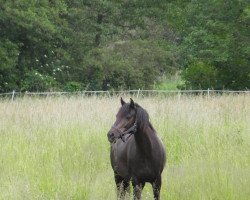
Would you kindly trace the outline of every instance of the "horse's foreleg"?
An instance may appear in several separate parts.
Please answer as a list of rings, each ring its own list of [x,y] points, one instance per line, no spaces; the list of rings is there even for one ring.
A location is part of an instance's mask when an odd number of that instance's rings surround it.
[[[140,200],[141,198],[141,194],[143,187],[144,189],[145,184],[146,183],[138,180],[139,179],[133,178],[132,181],[133,188],[133,192],[134,200]]]
[[[127,181],[122,177],[118,175],[115,174],[115,180],[117,188],[117,199],[124,199],[127,191],[129,194],[129,181]]]
[[[154,197],[155,200],[159,200],[160,199],[160,195],[161,183],[161,176],[160,176],[156,178],[152,184]]]
[[[122,184],[123,184],[123,193],[124,191],[123,197],[124,195],[124,198],[127,193],[129,196],[130,192],[130,188],[129,185],[130,187],[129,181],[124,180]]]

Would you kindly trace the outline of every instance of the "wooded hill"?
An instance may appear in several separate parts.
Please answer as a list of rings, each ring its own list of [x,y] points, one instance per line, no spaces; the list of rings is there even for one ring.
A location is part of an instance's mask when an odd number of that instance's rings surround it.
[[[109,0],[18,0],[14,1],[0,0],[0,92],[6,92],[14,89],[20,91],[40,91],[63,90],[67,91],[86,90],[140,89],[150,89],[160,82],[162,76],[170,76],[180,71],[185,84],[177,86],[182,89],[205,89],[209,88],[222,89],[244,90],[250,88],[250,5],[248,0],[214,0],[210,1],[204,0],[142,0]]]

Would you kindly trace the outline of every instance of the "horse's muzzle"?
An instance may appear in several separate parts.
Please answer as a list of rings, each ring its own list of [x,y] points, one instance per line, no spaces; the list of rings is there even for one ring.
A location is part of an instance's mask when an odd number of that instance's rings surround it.
[[[112,143],[115,141],[115,137],[114,133],[110,132],[107,134],[107,135],[109,142]]]

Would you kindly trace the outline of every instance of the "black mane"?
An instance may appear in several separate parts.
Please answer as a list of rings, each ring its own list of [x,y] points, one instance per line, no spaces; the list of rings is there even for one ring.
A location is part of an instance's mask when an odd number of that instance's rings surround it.
[[[136,105],[137,114],[136,112],[137,116],[137,122],[139,130],[145,130],[145,127],[146,129],[149,125],[152,129],[153,128],[149,120],[149,115],[147,111],[139,105],[138,104],[134,104]]]

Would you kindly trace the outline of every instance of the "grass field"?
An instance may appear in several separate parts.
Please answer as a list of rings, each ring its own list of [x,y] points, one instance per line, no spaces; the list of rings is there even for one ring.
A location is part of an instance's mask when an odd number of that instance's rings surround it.
[[[115,185],[109,159],[109,145],[106,135],[115,119],[115,115],[120,105],[119,98],[103,98],[91,97],[87,98],[75,97],[68,98],[64,97],[57,98],[24,98],[13,101],[0,100],[0,199],[58,199],[109,200],[116,199]],[[163,183],[161,195],[161,199],[189,200],[248,200],[250,196],[250,95],[229,96],[205,97],[198,96],[194,97],[189,96],[161,98],[154,97],[134,99],[141,105],[148,110],[152,122],[166,146],[167,152],[167,165],[163,174]],[[147,185],[143,191],[143,199],[152,199],[151,185]]]

